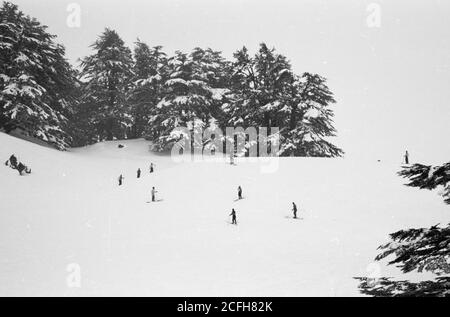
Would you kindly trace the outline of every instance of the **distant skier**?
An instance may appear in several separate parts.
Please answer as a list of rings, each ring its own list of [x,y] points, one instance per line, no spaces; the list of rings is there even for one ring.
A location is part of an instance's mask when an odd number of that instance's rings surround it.
[[[124,177],[123,176],[122,174],[121,174],[118,179],[119,185],[120,186],[122,186]]]
[[[137,173],[137,178],[139,179],[141,175],[141,170],[142,169],[138,168]]]
[[[156,193],[159,192],[155,190],[155,187],[152,187],[151,194],[152,198],[152,202],[155,202],[156,200]]]
[[[293,203],[293,209],[292,210],[294,215],[294,219],[297,219],[297,207],[295,203],[293,201],[292,205]]]
[[[404,156],[405,160],[405,164],[407,164],[408,166],[409,162],[409,154],[407,150],[406,151],[406,152]]]
[[[234,153],[232,153],[234,152],[230,153],[230,165],[234,165]]]
[[[154,166],[152,162],[150,165],[150,173],[153,173],[154,171]]]
[[[238,199],[241,200],[242,198],[242,189],[240,185],[238,188]]]
[[[233,208],[231,213],[230,215],[232,218],[232,224],[238,225],[237,224],[236,212],[234,208]]]

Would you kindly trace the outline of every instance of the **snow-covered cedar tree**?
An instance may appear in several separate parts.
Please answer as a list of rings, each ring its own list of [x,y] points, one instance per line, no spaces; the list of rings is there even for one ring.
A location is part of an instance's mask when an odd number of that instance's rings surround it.
[[[105,140],[122,139],[126,138],[133,124],[133,116],[131,106],[127,103],[128,95],[131,89],[131,83],[133,76],[133,62],[131,50],[125,46],[124,42],[117,33],[113,30],[107,28],[91,46],[94,52],[93,54],[82,59],[81,64],[81,68],[80,79],[83,83],[83,91],[82,98],[80,103],[81,111],[88,111],[88,124],[95,135],[99,141]]]
[[[428,280],[419,282],[401,281],[384,278],[376,280],[367,278],[360,278],[360,288],[362,293],[375,296],[450,296],[450,224],[446,226],[436,225],[430,228],[402,230],[389,235],[392,241],[378,248],[383,251],[375,259],[381,260],[391,256],[394,258],[388,263],[396,265],[405,273],[416,271],[420,272],[427,271],[434,273],[437,277],[433,280]],[[441,166],[429,166],[417,164],[403,168],[398,174],[411,180],[406,186],[418,187],[422,189],[435,189],[439,187],[443,188],[442,194],[446,203],[450,205],[450,162]]]
[[[12,3],[4,2],[0,10],[0,128],[8,133],[14,130],[26,135],[37,138],[50,144],[61,150],[65,149],[71,144],[71,139],[68,133],[68,117],[70,113],[70,107],[74,100],[73,91],[76,87],[75,73],[65,58],[65,48],[54,41],[56,36],[47,33],[47,27],[42,25],[35,19],[25,15]]]
[[[284,103],[286,106],[279,111],[287,112],[285,117],[286,121],[281,134],[281,142],[280,155],[285,156],[335,157],[342,156],[343,152],[342,150],[328,141],[327,138],[336,136],[336,130],[333,125],[333,118],[334,114],[329,105],[336,103],[335,102],[333,95],[326,84],[326,79],[316,74],[304,73],[302,77],[294,77],[287,89],[286,99]]]
[[[132,109],[133,123],[131,137],[136,138],[143,137],[148,127],[148,122],[152,114],[155,112],[154,109],[161,98],[163,85],[167,77],[167,59],[166,55],[162,50],[162,46],[156,46],[151,48],[145,43],[138,40],[135,44],[134,53],[134,76],[132,82],[132,88],[129,97],[129,103]]]
[[[168,59],[168,75],[163,87],[162,97],[154,109],[150,118],[147,133],[148,137],[154,141],[154,149],[159,151],[168,150],[177,142],[183,143],[190,142],[191,148],[204,146],[204,140],[194,140],[193,135],[194,131],[201,131],[217,121],[214,117],[220,110],[222,95],[226,92],[224,76],[225,62],[220,53],[207,49],[195,48],[189,55],[178,51],[175,55]],[[190,133],[174,133],[175,128],[187,128]],[[202,144],[194,144],[195,141]]]
[[[322,76],[305,73],[301,78],[295,75],[289,62],[286,57],[269,48],[263,43],[254,58],[250,57],[245,47],[234,54],[235,60],[232,64],[229,101],[223,108],[226,115],[227,124],[231,126],[254,127],[278,127],[280,131],[280,150],[277,154],[283,156],[319,156],[328,157],[341,156],[344,152],[325,139],[336,135],[333,125],[333,111],[329,108],[335,101],[331,92],[325,83],[326,81]],[[269,135],[267,139],[274,137]]]

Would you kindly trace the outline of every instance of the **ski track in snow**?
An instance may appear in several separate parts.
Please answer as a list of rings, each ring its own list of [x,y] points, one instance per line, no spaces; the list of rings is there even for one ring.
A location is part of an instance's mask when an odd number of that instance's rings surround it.
[[[236,166],[230,166],[225,158],[223,163],[175,163],[169,157],[148,152],[148,142],[141,140],[108,142],[62,152],[43,147],[0,133],[0,158],[5,162],[13,152],[34,171],[31,175],[19,177],[17,172],[3,165],[0,169],[1,188],[0,225],[0,296],[7,296],[134,296],[359,296],[355,276],[367,276],[379,245],[387,241],[389,232],[412,227],[425,227],[448,221],[448,209],[436,193],[403,186],[404,180],[396,175],[401,166],[376,162],[358,162],[347,159],[281,158],[279,169],[273,174],[261,174],[261,163],[251,163],[239,158]],[[68,288],[68,264],[77,263],[81,269],[81,288]],[[396,267],[386,267],[382,261],[379,275],[417,278],[418,274],[402,275]],[[149,203],[151,186],[157,189],[159,202]],[[238,225],[229,225],[231,208],[236,208]],[[291,204],[297,202],[299,219],[292,219]],[[243,189],[245,199],[236,201],[239,184]],[[121,173],[125,177],[123,187],[117,187],[117,178]],[[149,174],[150,161],[155,163],[155,174]],[[142,179],[136,179],[136,169],[141,167]],[[126,145],[122,150],[116,146],[120,143]]]

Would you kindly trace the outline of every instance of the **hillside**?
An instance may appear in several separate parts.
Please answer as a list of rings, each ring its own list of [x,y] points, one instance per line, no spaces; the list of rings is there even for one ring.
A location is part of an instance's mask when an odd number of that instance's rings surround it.
[[[261,173],[267,162],[254,163],[241,158],[234,167],[222,162],[173,162],[170,157],[150,153],[145,140],[121,141],[126,147],[119,150],[115,141],[62,152],[43,147],[0,133],[0,157],[4,162],[13,153],[32,168],[33,174],[19,177],[17,172],[3,165],[0,169],[1,206],[0,211],[0,296],[30,295],[35,296],[138,295],[149,296],[358,296],[357,282],[352,277],[372,274],[379,269],[372,264],[378,246],[386,241],[388,234],[402,228],[428,226],[448,221],[448,208],[436,194],[403,186],[403,181],[395,174],[401,166],[374,161],[355,161],[348,159],[280,158],[278,169],[273,173]],[[81,267],[82,288],[67,288],[67,268],[73,262]],[[380,276],[401,276],[396,268],[380,266]],[[295,200],[302,220],[291,219],[291,204]],[[231,207],[237,210],[238,226],[229,225]],[[151,186],[157,187],[159,202],[149,203]],[[242,185],[245,200],[235,202],[237,185]],[[124,185],[118,188],[116,179],[122,172],[125,178]],[[156,172],[150,176],[147,169],[151,161],[156,164]],[[136,180],[136,171],[139,166],[143,171],[143,177]]]

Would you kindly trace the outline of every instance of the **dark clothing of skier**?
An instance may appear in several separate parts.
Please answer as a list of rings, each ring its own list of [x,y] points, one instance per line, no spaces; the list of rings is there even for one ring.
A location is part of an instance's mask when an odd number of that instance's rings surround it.
[[[295,203],[293,203],[293,207],[292,211],[293,209],[294,219],[298,218],[297,217],[297,207]]]
[[[157,192],[154,187],[153,187],[151,191],[152,201],[153,202],[157,201],[156,200],[156,194]]]
[[[153,163],[151,163],[150,168],[150,173],[153,173],[154,171],[154,167]]]
[[[19,162],[17,158],[13,153],[10,158],[5,162],[5,165],[17,170],[22,177],[23,173],[24,172],[28,174],[32,173],[31,172],[31,169],[30,169],[25,165],[21,162]]]
[[[119,185],[120,187],[122,185],[123,181],[123,177],[121,174],[118,179]]]
[[[404,157],[405,157],[405,164],[409,164],[409,154],[407,150]]]
[[[140,178],[141,174],[141,172],[140,167],[137,171],[137,178]]]
[[[22,174],[25,170],[25,173],[29,174],[31,173],[31,169],[30,169],[22,163],[20,161],[16,168],[21,176],[24,174]]]
[[[242,189],[240,185],[238,188],[238,199],[242,199]]]
[[[5,165],[8,165],[13,168],[17,168],[17,164],[18,162],[16,156],[13,154],[12,154],[9,159],[9,160],[5,162]]]
[[[236,213],[234,209],[232,209],[232,211],[230,215],[232,218],[232,224],[238,225],[237,224]]]

